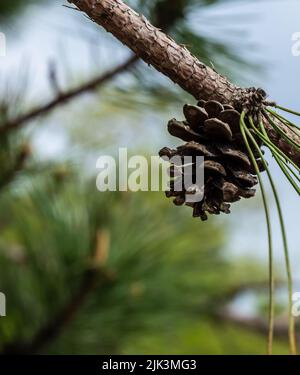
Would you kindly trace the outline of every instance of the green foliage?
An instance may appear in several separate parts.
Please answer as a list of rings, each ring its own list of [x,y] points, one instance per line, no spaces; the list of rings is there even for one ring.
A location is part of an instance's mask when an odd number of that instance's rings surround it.
[[[258,154],[266,171],[272,190],[275,200],[279,218],[284,250],[288,288],[289,308],[288,306],[290,354],[297,354],[295,327],[295,321],[292,314],[293,296],[293,281],[289,253],[287,238],[283,213],[281,206],[281,202],[271,173],[260,147],[248,128],[245,121],[246,114],[243,110],[240,120],[240,128],[249,154],[257,173],[261,189],[265,212],[268,231],[269,255],[269,290],[270,294],[269,311],[269,336],[268,353],[272,354],[275,307],[274,295],[275,293],[275,282],[273,268],[273,244],[272,231],[268,203],[262,178],[252,149],[248,140],[249,138],[254,149]],[[264,109],[258,116],[258,125],[250,114],[248,120],[253,131],[270,149],[278,164],[283,167],[280,157],[281,157],[275,146],[269,137],[262,119],[262,113],[273,128],[281,137],[284,133],[283,139],[291,140],[291,145],[297,149],[297,144],[285,134],[269,116]],[[275,117],[281,121],[283,125],[288,126],[288,122],[278,116],[274,113]],[[285,160],[289,157],[283,157]],[[300,114],[295,113],[299,116]]]
[[[219,300],[225,287],[222,276],[229,266],[220,256],[221,232],[214,224],[201,226],[177,213],[167,204],[162,204],[158,197],[116,193],[101,194],[96,192],[94,186],[87,188],[77,180],[60,182],[50,177],[31,182],[24,182],[7,197],[2,196],[1,205],[1,275],[0,288],[8,295],[9,315],[1,324],[1,345],[16,341],[30,341],[37,330],[56,314],[67,302],[80,283],[82,275],[89,265],[95,246],[95,236],[98,229],[107,229],[111,238],[108,261],[104,268],[113,276],[111,282],[98,285],[83,305],[74,321],[54,347],[56,352],[117,352],[122,346],[122,341],[143,331],[169,323],[176,326],[178,317],[183,314],[192,314],[195,309],[201,310],[208,304],[214,305],[214,299]],[[213,275],[210,270],[212,266],[215,271]]]
[[[111,238],[107,260],[100,271],[96,287],[89,292],[71,320],[41,351],[48,353],[119,353],[134,350],[131,343],[140,340],[142,349],[145,335],[160,340],[174,331],[183,336],[181,347],[183,352],[189,351],[195,337],[185,348],[186,336],[191,327],[184,334],[183,327],[189,319],[195,327],[199,326],[198,320],[214,313],[230,301],[230,290],[238,284],[237,273],[222,255],[223,230],[212,221],[201,224],[161,199],[161,193],[101,193],[96,191],[94,183],[77,179],[76,174],[59,170],[32,178],[23,178],[10,193],[1,195],[0,206],[1,237],[0,246],[0,290],[6,292],[10,314],[0,323],[0,348],[13,343],[30,343],[41,328],[49,323],[68,303],[81,284],[84,273],[91,267],[96,245],[96,235],[99,230],[106,230]],[[198,343],[193,352],[204,348]],[[110,277],[103,280],[103,271]],[[206,332],[204,326],[198,331]],[[208,345],[207,350],[215,350]]]
[[[241,355],[261,355],[265,350],[265,339],[258,335],[245,329],[241,329],[232,324],[221,324],[211,320],[207,317],[202,317],[201,320],[194,320],[189,324],[178,325],[174,330],[167,332],[163,332],[162,335],[155,332],[141,338],[135,342],[130,342],[124,354],[129,354],[133,353],[142,354],[150,354],[165,355],[169,354],[178,355],[195,355],[204,354],[227,355],[236,355],[237,353]],[[274,346],[274,354],[288,354],[286,345],[276,343]]]

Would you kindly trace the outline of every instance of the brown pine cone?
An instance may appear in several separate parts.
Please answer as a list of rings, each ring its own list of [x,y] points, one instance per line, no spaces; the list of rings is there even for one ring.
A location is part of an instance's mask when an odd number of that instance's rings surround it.
[[[168,130],[170,134],[181,139],[187,143],[173,150],[166,147],[160,151],[160,156],[170,158],[178,155],[182,160],[184,156],[193,156],[193,167],[188,169],[171,164],[169,171],[170,177],[170,190],[166,192],[166,197],[174,197],[174,204],[179,205],[185,204],[192,207],[194,217],[199,217],[203,220],[207,220],[207,213],[211,214],[230,213],[230,204],[244,198],[254,197],[256,191],[253,187],[259,183],[240,132],[240,113],[231,106],[222,104],[216,101],[201,101],[196,105],[185,105],[183,110],[186,120],[181,122],[173,119],[168,123]],[[188,173],[195,174],[195,156],[204,156],[204,187],[192,185],[190,189],[176,186],[176,176]],[[187,194],[203,193],[202,201],[192,203],[186,199]],[[257,152],[253,149],[259,168],[263,171],[263,165]]]

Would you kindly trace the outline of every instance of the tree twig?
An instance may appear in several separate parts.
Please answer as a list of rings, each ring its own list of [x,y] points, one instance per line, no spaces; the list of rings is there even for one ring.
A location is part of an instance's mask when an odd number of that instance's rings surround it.
[[[53,317],[50,314],[50,319],[40,329],[34,336],[30,342],[14,342],[9,344],[4,347],[1,354],[8,355],[20,354],[25,355],[39,353],[65,329],[74,319],[86,301],[88,297],[95,289],[98,286],[105,283],[110,283],[114,282],[114,276],[104,270],[104,258],[102,254],[108,254],[109,248],[109,238],[106,231],[98,231],[96,238],[96,245],[92,261],[91,267],[84,272],[81,282],[78,288],[63,308]]]
[[[178,44],[159,29],[155,27],[143,16],[138,14],[121,0],[67,0],[77,6],[78,9],[86,13],[88,17],[111,33],[124,44],[128,46],[131,50],[146,62],[178,84],[186,91],[192,95],[197,99],[212,100],[217,100],[225,104],[231,104],[236,105],[239,100],[251,93],[251,89],[243,89],[232,84],[229,80],[201,62],[188,51],[186,47]],[[282,151],[300,166],[300,160],[299,153],[295,152],[282,138],[277,136],[270,125],[266,122],[266,129],[271,139]],[[287,127],[284,127],[285,132],[300,145],[300,137],[296,138]],[[283,126],[279,123],[279,127]]]
[[[198,99],[215,99],[224,102],[230,102],[237,88],[226,79],[211,68],[202,63],[194,56],[189,51],[185,46],[179,45],[158,28],[154,27],[143,15],[140,15],[120,0],[68,0],[89,16],[94,21],[106,29],[147,63],[151,65],[168,77]]]
[[[25,124],[37,118],[42,115],[48,114],[52,110],[57,107],[68,103],[71,100],[83,94],[94,90],[106,83],[111,79],[130,68],[132,66],[138,61],[138,57],[134,55],[128,59],[124,62],[115,68],[103,74],[76,88],[70,90],[64,93],[60,94],[54,99],[44,105],[37,108],[13,120],[9,121],[4,124],[0,126],[0,136],[10,131],[18,129]]]
[[[72,90],[62,93],[57,89],[57,96],[48,103],[32,110],[17,118],[9,121],[0,126],[0,136],[5,133],[11,130],[15,130],[35,119],[40,116],[45,115],[57,107],[65,104],[83,94],[94,90],[106,83],[111,79],[132,67],[140,58],[136,55],[132,55],[126,61],[115,68],[91,80]],[[168,30],[182,17],[184,5],[182,4],[177,4],[176,13],[175,11],[166,18],[165,15],[165,9],[173,4],[171,4],[172,0],[165,0],[156,5],[154,14],[157,19],[157,26],[165,30]],[[53,73],[50,81],[53,87]],[[80,10],[77,8],[71,8],[73,9]]]
[[[265,335],[268,333],[268,321],[258,317],[246,317],[226,311],[221,311],[215,315],[215,319],[219,322],[226,323],[231,323],[240,327]],[[282,321],[276,320],[274,327],[274,335],[282,339],[287,339],[288,335],[288,323],[287,319],[280,320]]]

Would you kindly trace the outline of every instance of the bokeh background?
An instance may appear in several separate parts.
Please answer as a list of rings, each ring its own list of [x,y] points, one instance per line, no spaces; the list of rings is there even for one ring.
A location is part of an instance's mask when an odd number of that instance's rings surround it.
[[[101,193],[96,190],[96,160],[101,154],[117,155],[119,147],[127,147],[130,154],[156,155],[163,146],[174,146],[176,141],[167,134],[166,123],[172,117],[180,118],[183,104],[194,100],[164,77],[140,61],[92,92],[85,94],[0,138],[0,290],[7,296],[7,316],[0,318],[0,353],[62,354],[263,354],[266,350],[268,291],[267,236],[260,197],[234,205],[230,217],[219,216],[204,223],[190,217],[190,210],[173,206],[161,193]],[[154,0],[132,0],[127,2],[173,36],[178,41],[187,45],[201,60],[227,75],[237,84],[264,87],[272,99],[292,108],[300,108],[298,83],[300,58],[292,55],[292,34],[300,31],[298,1]],[[130,52],[110,35],[61,0],[27,1],[0,2],[0,31],[7,36],[7,56],[0,59],[0,125],[52,99],[59,94],[81,85],[128,59]],[[277,292],[275,353],[287,354],[287,294],[282,244],[274,205],[270,196],[276,255]],[[294,276],[294,290],[300,292],[298,216],[299,204],[297,197],[269,158],[282,200],[288,232]]]

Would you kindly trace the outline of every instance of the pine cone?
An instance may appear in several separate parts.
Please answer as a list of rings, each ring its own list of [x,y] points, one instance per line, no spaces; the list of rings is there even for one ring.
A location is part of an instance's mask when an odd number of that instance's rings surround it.
[[[168,123],[168,130],[170,134],[181,139],[187,143],[173,150],[166,147],[160,151],[160,156],[170,158],[178,155],[182,160],[184,156],[192,156],[194,168],[195,156],[204,156],[204,186],[193,186],[179,189],[176,185],[176,176],[187,173],[196,173],[193,169],[189,168],[189,172],[182,167],[171,164],[169,171],[171,179],[169,184],[170,190],[166,192],[166,197],[174,197],[174,204],[179,205],[185,204],[192,207],[194,217],[200,217],[203,221],[208,219],[207,213],[211,214],[230,213],[230,203],[238,201],[242,198],[249,198],[255,196],[256,190],[252,187],[259,183],[240,132],[240,113],[231,106],[222,104],[216,101],[201,101],[196,105],[185,105],[183,109],[186,120],[181,122],[173,119]],[[187,194],[196,194],[202,193],[203,199],[198,202],[192,202],[186,200]],[[253,149],[259,168],[263,172],[263,165],[256,150]]]

